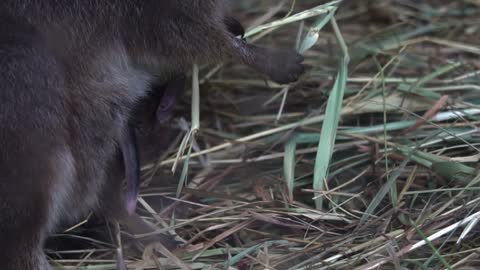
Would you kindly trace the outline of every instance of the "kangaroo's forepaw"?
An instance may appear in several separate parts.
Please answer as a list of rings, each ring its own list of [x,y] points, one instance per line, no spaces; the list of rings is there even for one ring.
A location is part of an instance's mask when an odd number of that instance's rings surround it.
[[[269,63],[270,69],[266,72],[272,80],[277,83],[281,84],[285,84],[297,81],[299,79],[300,75],[304,73],[306,67],[301,63],[304,61],[304,57],[295,51],[291,50],[276,50],[271,52],[268,56],[270,64]]]

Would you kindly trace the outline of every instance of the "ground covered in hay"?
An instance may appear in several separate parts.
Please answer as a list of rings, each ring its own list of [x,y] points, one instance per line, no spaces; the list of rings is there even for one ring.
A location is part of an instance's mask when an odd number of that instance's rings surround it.
[[[146,181],[143,186],[138,211],[144,218],[158,227],[158,233],[173,232],[182,247],[172,253],[157,245],[146,245],[98,218],[93,217],[49,239],[48,254],[57,269],[114,269],[118,257],[117,238],[121,239],[123,258],[129,269],[272,269],[285,270],[308,269],[480,269],[480,238],[476,224],[480,218],[479,175],[480,143],[480,1],[400,0],[331,2],[318,0],[242,0],[235,4],[235,12],[248,29],[249,41],[272,47],[296,47],[304,53],[309,70],[298,82],[289,86],[275,85],[244,66],[230,63],[217,67],[200,67],[200,116],[200,127],[192,142],[191,152],[180,147],[181,140],[190,129],[192,91],[188,92],[176,111],[176,123],[169,132],[174,134],[167,153],[158,153],[159,164],[145,164],[143,172]],[[186,180],[177,196],[180,179]],[[176,163],[175,174],[170,173]]]

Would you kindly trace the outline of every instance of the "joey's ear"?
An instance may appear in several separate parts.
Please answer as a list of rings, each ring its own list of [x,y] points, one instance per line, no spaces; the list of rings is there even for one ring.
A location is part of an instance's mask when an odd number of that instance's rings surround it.
[[[245,29],[244,28],[240,22],[234,18],[230,16],[226,16],[228,17],[225,17],[224,22],[229,32],[235,35],[236,36],[240,36],[243,38],[245,33]]]
[[[185,74],[181,74],[176,76],[169,81],[164,85],[163,92],[161,99],[156,112],[157,122],[161,124],[167,122],[170,118],[178,99],[184,92],[187,80]]]

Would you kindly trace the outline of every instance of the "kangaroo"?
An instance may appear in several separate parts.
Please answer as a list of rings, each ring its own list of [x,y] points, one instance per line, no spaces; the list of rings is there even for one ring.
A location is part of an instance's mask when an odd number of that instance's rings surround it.
[[[275,82],[284,83],[295,81],[304,70],[303,58],[292,50],[270,49],[249,44],[232,34],[228,21],[228,8],[224,0],[146,0],[142,1],[120,0],[2,0],[0,4],[0,248],[0,259],[4,270],[51,270],[43,250],[45,238],[64,223],[72,222],[102,208],[104,194],[112,189],[108,169],[122,151],[124,164],[135,164],[136,147],[130,144],[136,141],[129,122],[136,103],[149,94],[151,84],[159,79],[166,82],[185,72],[192,63],[216,63],[226,60],[239,61],[268,76]],[[127,216],[135,211],[136,180],[128,180],[126,208]],[[125,165],[126,179],[135,179],[137,165],[132,165],[130,171]]]

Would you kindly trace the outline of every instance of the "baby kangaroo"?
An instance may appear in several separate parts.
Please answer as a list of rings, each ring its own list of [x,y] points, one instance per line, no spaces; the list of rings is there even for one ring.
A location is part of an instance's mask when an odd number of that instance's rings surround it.
[[[130,204],[136,198],[140,183],[140,166],[157,162],[159,156],[167,149],[175,129],[169,124],[177,98],[184,93],[186,82],[185,75],[177,75],[167,82],[160,85],[155,84],[151,93],[139,100],[133,109],[127,130],[130,134],[123,139],[118,154],[109,167],[106,187],[100,196],[101,200],[100,213],[125,225],[128,232],[132,234],[147,234],[156,230],[145,222],[135,213],[129,213],[124,203]],[[159,241],[167,247],[174,248],[178,243],[170,236],[156,235],[142,240],[150,241]],[[127,178],[127,192],[124,196],[121,179]]]
[[[140,183],[140,161],[146,164],[155,162],[157,158],[165,148],[168,141],[165,135],[168,123],[177,100],[183,93],[185,88],[187,77],[183,74],[179,74],[174,76],[165,83],[153,86],[153,91],[146,97],[137,103],[132,113],[132,122],[128,126],[126,135],[120,145],[120,149],[122,153],[123,163],[118,161],[110,170],[111,173],[107,185],[109,188],[105,190],[106,194],[101,195],[104,207],[104,214],[122,222],[132,234],[144,234],[155,231],[152,227],[143,221],[139,215],[128,213],[125,210],[129,209],[128,205],[134,205],[138,194]],[[230,33],[240,38],[244,37],[245,31],[241,23],[232,17],[226,17],[224,22]],[[170,237],[157,235],[156,237],[150,238],[148,240],[160,241],[168,247],[174,247],[177,243]],[[121,194],[122,186],[118,180],[126,176],[127,182],[127,192],[126,196],[127,208],[122,207],[125,200]],[[140,136],[139,140],[140,144],[136,140]]]
[[[124,161],[135,162],[135,146],[130,147],[128,142],[135,142],[128,124],[133,108],[148,94],[151,84],[159,79],[167,82],[190,67],[191,63],[214,63],[229,59],[240,61],[265,74],[278,83],[295,81],[303,71],[302,57],[293,51],[262,48],[249,44],[235,36],[226,22],[229,15],[224,0],[147,0],[141,1],[117,0],[4,0],[0,2],[0,260],[4,270],[51,270],[43,251],[43,244],[46,237],[64,223],[74,222],[91,211],[102,210],[105,191],[111,189],[108,170],[117,157],[119,149],[128,152]],[[133,212],[136,201],[127,199],[128,205],[117,206]],[[136,195],[135,185],[128,188]]]
[[[137,148],[136,135],[133,127],[129,125],[126,134],[120,144],[123,156],[124,168],[127,179],[127,209],[134,209],[139,187],[139,169],[140,162],[138,159],[138,152]],[[167,82],[160,86],[157,86],[157,94],[151,98],[147,98],[146,102],[138,104],[137,107],[156,102],[157,106],[155,115],[158,124],[162,124],[168,120],[178,97],[182,94],[186,84],[186,78],[184,74],[174,76]],[[242,38],[244,37],[245,31],[241,23],[232,17],[224,17],[224,22],[229,32],[235,36]],[[142,120],[146,120],[152,111],[150,107],[150,110],[141,110],[134,113],[135,118],[139,118]],[[156,123],[149,123],[150,127]]]

